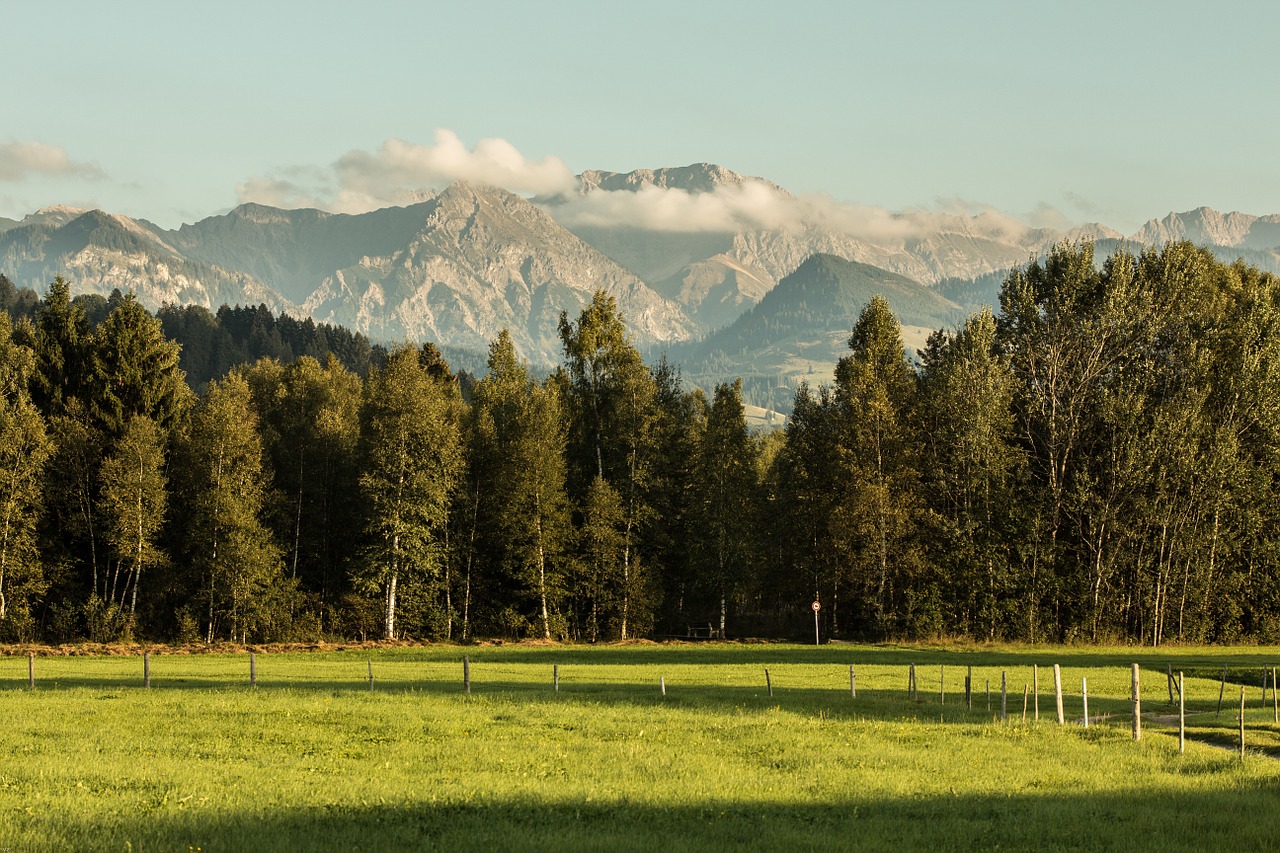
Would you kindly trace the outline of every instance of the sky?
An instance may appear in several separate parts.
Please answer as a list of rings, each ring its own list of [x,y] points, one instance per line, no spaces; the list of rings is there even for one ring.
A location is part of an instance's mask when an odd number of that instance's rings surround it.
[[[0,216],[16,218],[53,203],[100,208],[176,227],[254,201],[352,211],[394,202],[413,190],[458,179],[488,180],[529,196],[588,168],[618,171],[709,162],[775,182],[794,193],[860,208],[974,213],[993,208],[1030,223],[1066,226],[1099,220],[1129,235],[1149,219],[1202,206],[1259,214],[1280,213],[1275,37],[1280,31],[1280,4],[1257,2],[812,2],[421,2],[64,2],[45,0],[6,7],[4,45],[0,49]]]

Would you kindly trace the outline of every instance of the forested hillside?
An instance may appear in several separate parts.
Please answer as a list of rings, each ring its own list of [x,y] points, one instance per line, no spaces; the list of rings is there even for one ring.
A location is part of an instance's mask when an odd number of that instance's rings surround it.
[[[809,601],[820,599],[825,636],[872,639],[954,635],[985,639],[1186,642],[1280,640],[1280,281],[1182,242],[1095,264],[1092,244],[1059,247],[1002,282],[999,312],[983,311],[930,338],[917,363],[907,358],[898,320],[880,295],[848,317],[849,343],[830,385],[800,388],[786,431],[754,435],[744,423],[740,383],[687,391],[674,365],[644,363],[607,294],[558,324],[563,362],[546,380],[531,374],[505,333],[492,342],[484,377],[467,389],[434,345],[402,345],[384,353],[339,329],[272,317],[265,309],[166,309],[155,318],[129,296],[74,301],[60,280],[40,299],[0,285],[0,632],[6,640],[280,640],[328,637],[544,637],[593,641],[677,633],[697,624],[728,636],[789,636],[812,630]]]

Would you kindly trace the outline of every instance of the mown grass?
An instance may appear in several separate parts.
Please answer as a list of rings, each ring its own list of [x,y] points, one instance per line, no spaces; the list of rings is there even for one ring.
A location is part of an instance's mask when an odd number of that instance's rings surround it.
[[[44,657],[36,659],[37,689],[28,690],[26,657],[0,658],[0,849],[187,850],[591,849],[595,850],[1044,848],[1122,850],[1270,847],[1280,829],[1280,763],[1266,753],[1280,746],[1280,727],[1262,704],[1261,669],[1280,661],[1277,649],[1182,650],[725,645],[591,647],[443,647],[256,655],[258,687],[248,687],[248,655],[152,655],[152,689],[142,689],[139,657]],[[1166,689],[1165,664],[1186,672],[1190,743],[1180,756]],[[1145,732],[1139,744],[1130,739],[1129,664],[1143,665]],[[1241,682],[1247,682],[1249,756],[1243,764],[1233,748]],[[1040,664],[1040,722],[1022,721],[1022,690]],[[1068,725],[1056,726],[1051,664],[1062,663]],[[1081,726],[1080,677],[1088,677],[1093,727]],[[963,679],[971,664],[977,689],[972,711],[963,703]],[[1009,683],[1009,720],[999,720],[1000,672]],[[919,701],[906,697],[909,663],[917,664]],[[1223,664],[1230,670],[1223,711],[1215,715]],[[471,660],[472,694],[462,693],[462,655]],[[849,696],[848,666],[856,664],[858,699]],[[552,690],[552,665],[560,667],[560,691]],[[940,666],[945,666],[946,702],[939,695]],[[986,711],[986,680],[993,684],[992,711]]]

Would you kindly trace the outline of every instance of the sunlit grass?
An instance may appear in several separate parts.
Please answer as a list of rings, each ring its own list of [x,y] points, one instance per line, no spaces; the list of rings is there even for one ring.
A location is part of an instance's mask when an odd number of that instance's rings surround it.
[[[254,850],[431,848],[668,850],[755,847],[768,849],[1041,847],[1104,849],[1187,849],[1209,844],[1258,849],[1274,841],[1280,763],[1263,752],[1280,746],[1280,730],[1262,699],[1261,670],[1280,658],[1275,649],[1182,650],[724,645],[592,647],[537,646],[435,647],[256,656],[257,686],[250,688],[248,654],[151,655],[152,689],[143,689],[140,657],[37,657],[37,688],[28,690],[26,657],[0,658],[0,703],[5,761],[0,770],[0,849]],[[1165,665],[1187,674],[1188,754],[1177,753],[1176,707],[1168,704]],[[1143,665],[1144,739],[1132,742],[1129,663]],[[1240,686],[1247,676],[1249,756],[1243,764],[1234,748]],[[1022,720],[1022,691],[1039,664],[1040,721]],[[1055,725],[1052,663],[1063,665],[1065,727]],[[1092,727],[1082,727],[1080,677],[1088,677]],[[1009,720],[1000,721],[1000,673],[1007,673]],[[917,664],[918,701],[907,698],[907,665]],[[976,689],[971,710],[964,704],[963,683],[970,664]],[[1230,670],[1221,716],[1216,711],[1223,664]],[[472,693],[463,693],[462,655],[471,662]],[[849,694],[849,664],[856,665],[857,699]]]

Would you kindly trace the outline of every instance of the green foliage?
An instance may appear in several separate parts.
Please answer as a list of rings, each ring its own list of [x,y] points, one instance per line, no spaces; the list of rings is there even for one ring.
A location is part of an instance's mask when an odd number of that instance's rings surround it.
[[[158,545],[159,534],[165,519],[168,500],[164,438],[157,424],[145,415],[135,415],[129,422],[111,454],[103,463],[101,469],[102,518],[106,540],[113,552],[115,568],[107,600],[115,604],[118,585],[118,604],[132,616],[137,610],[138,592],[144,569],[162,566],[168,559]],[[127,568],[117,584],[122,565]]]
[[[91,408],[106,434],[120,437],[133,418],[140,416],[148,418],[164,433],[172,431],[179,423],[190,403],[190,393],[179,365],[179,346],[166,337],[160,323],[138,303],[133,294],[126,294],[119,300],[95,335],[91,358],[91,377],[94,388]]]
[[[373,372],[366,386],[361,418],[364,465],[358,482],[367,508],[366,532],[369,543],[363,578],[366,585],[382,589],[385,608],[384,637],[396,638],[400,596],[413,597],[414,609],[410,614],[411,624],[420,629],[438,620],[445,564],[444,542],[450,504],[463,470],[456,391],[432,376],[431,364],[415,346],[404,346],[391,352],[384,368]]]
[[[718,385],[706,419],[697,455],[693,543],[701,559],[699,586],[719,601],[719,636],[726,636],[728,602],[733,592],[748,582],[751,560],[755,550],[753,538],[753,501],[757,488],[757,445],[748,432],[743,412],[740,382]]]
[[[7,629],[11,637],[25,638],[28,633],[29,610],[44,590],[44,577],[36,540],[36,527],[42,507],[41,483],[44,466],[51,450],[43,419],[27,390],[36,364],[31,350],[13,341],[8,316],[0,313],[0,621],[13,620]]]
[[[206,640],[224,636],[234,639],[268,638],[277,615],[269,610],[266,599],[273,587],[281,582],[281,554],[261,519],[266,484],[262,469],[262,449],[246,380],[234,372],[221,383],[213,383],[192,414],[190,430],[180,449],[181,493],[185,511],[181,515],[188,564],[194,569],[199,591],[196,597],[204,609]]]

